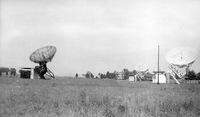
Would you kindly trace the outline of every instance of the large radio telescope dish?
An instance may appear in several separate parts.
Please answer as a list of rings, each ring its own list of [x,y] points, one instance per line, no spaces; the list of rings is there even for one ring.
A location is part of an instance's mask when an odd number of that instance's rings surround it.
[[[50,62],[53,58],[56,52],[56,47],[52,46],[47,46],[40,48],[35,51],[31,54],[29,58],[30,60],[31,61],[36,63],[45,62]]]
[[[174,48],[168,51],[165,57],[167,61],[171,64],[175,65],[179,67],[183,67],[191,65],[197,58],[197,52],[194,48],[188,47],[176,47],[178,48]]]

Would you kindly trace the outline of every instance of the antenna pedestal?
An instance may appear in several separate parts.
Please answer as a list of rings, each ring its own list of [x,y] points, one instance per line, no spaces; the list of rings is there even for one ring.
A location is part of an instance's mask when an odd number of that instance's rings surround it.
[[[36,65],[35,70],[42,80],[43,79],[47,79],[43,76],[47,76],[52,78],[55,79],[55,77],[53,73],[52,73],[50,69],[47,68],[46,64],[52,60],[56,52],[56,47],[52,46],[47,46],[40,48],[35,51],[31,54],[29,58],[30,60],[31,61],[35,63],[39,63],[39,66],[37,66]]]
[[[36,66],[35,69],[36,73],[38,74],[41,79],[46,79],[45,76],[47,76],[51,78],[55,79],[55,77],[52,71],[48,68],[47,67],[45,71],[44,71],[38,66]]]

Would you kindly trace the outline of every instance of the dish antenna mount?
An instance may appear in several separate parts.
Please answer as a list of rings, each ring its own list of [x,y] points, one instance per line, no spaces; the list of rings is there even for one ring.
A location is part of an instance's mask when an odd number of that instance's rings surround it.
[[[50,77],[55,79],[55,77],[53,73],[54,72],[49,71],[51,70],[47,68],[46,65],[49,62],[51,62],[56,52],[56,47],[52,46],[47,46],[40,48],[36,50],[31,54],[29,58],[30,60],[31,61],[35,63],[37,63],[41,66],[36,66],[35,69],[38,74],[39,74],[40,78],[44,78],[44,75],[46,75]]]
[[[144,77],[148,72],[150,67],[148,65],[144,64],[138,64],[136,68],[135,69],[137,73],[136,73],[134,77],[140,80],[141,82],[142,79],[145,80],[147,79],[144,79]]]
[[[197,58],[197,52],[194,48],[188,47],[176,47],[178,48],[174,48],[168,51],[165,57],[165,58],[169,64],[168,66],[171,76],[175,79],[178,84],[181,84],[177,81],[176,77],[182,78],[188,73],[189,69],[190,66],[194,63]],[[180,68],[186,68],[186,72],[185,73],[181,73],[177,68],[177,67]]]

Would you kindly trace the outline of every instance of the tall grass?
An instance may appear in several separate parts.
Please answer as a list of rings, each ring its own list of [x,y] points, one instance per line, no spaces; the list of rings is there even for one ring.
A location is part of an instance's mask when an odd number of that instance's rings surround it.
[[[1,78],[0,83],[0,116],[5,117],[12,117],[16,116],[25,117],[45,117],[113,117],[195,117],[200,116],[200,88],[198,84],[183,84],[179,85],[169,84],[163,84],[159,85],[148,83],[142,83],[140,82],[136,83],[124,81],[101,80],[97,80],[87,79],[88,80],[78,79],[52,80],[53,81],[36,80],[32,80],[12,79],[8,81],[2,81],[6,79]]]

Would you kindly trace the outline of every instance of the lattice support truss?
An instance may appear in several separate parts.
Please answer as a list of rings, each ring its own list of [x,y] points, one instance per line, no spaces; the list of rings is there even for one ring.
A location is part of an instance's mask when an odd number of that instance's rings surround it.
[[[47,68],[47,71],[45,75],[46,75],[54,79],[55,79],[55,77],[53,73],[50,69]]]
[[[174,65],[170,64],[169,63],[168,67],[171,71],[175,73],[178,77],[182,79],[185,74],[178,70]]]
[[[134,77],[138,79],[140,82],[143,78],[144,80],[144,77],[148,71],[148,70],[144,71],[137,71],[137,73]]]
[[[178,84],[180,84],[180,82],[176,79],[177,77],[181,79],[183,79],[183,78],[185,74],[184,74],[175,67],[174,65],[170,64],[168,66],[170,73],[170,74],[176,82]]]

